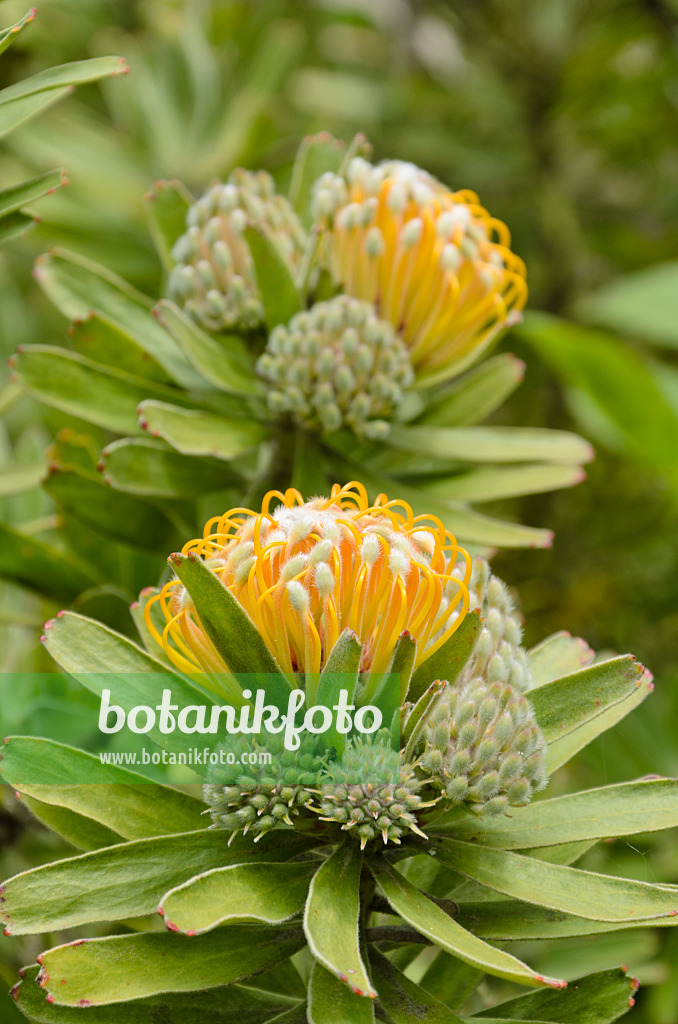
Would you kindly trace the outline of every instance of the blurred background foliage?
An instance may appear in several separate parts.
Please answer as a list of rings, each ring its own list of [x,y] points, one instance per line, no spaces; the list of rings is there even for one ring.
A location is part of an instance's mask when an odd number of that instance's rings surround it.
[[[599,649],[633,651],[654,671],[658,689],[649,701],[576,762],[577,784],[594,786],[649,773],[678,774],[678,289],[678,0],[254,0],[42,0],[36,20],[2,59],[3,85],[55,64],[116,52],[127,58],[132,75],[85,86],[59,106],[12,134],[0,153],[0,180],[11,183],[57,165],[67,167],[70,185],[35,204],[42,223],[0,250],[0,347],[6,358],[20,343],[65,343],[65,324],[30,277],[34,258],[52,245],[63,245],[105,264],[151,295],[161,294],[160,271],[146,222],[143,196],[158,178],[181,178],[196,192],[237,165],[265,167],[285,186],[299,138],[324,129],[344,139],[365,130],[377,156],[412,160],[454,188],[471,188],[512,230],[515,250],[527,261],[531,313],[503,344],[527,362],[526,381],[496,416],[496,423],[574,428],[592,440],[598,453],[583,487],[497,505],[498,514],[555,529],[552,550],[499,552],[493,567],[519,591],[530,645],[564,625]],[[37,484],[50,446],[97,453],[108,438],[14,393],[11,383],[2,392],[0,517],[28,535],[49,539],[56,526],[54,506]],[[641,1024],[675,1024],[678,1014],[677,941],[652,932],[618,941],[544,943],[543,970],[576,973],[626,961],[644,984],[630,1018]],[[21,586],[7,584],[0,602],[0,635],[4,669],[49,667],[37,644],[41,622],[59,606]],[[137,589],[158,577],[156,559],[121,543],[108,553],[115,587],[90,593],[86,610],[121,627]],[[608,860],[620,872],[650,880],[678,881],[676,842],[645,840],[609,845]],[[0,854],[14,861],[23,818],[0,816]],[[2,711],[12,729],[20,728],[30,695],[23,693]],[[9,25],[25,14],[23,1],[0,1],[0,25]],[[0,975],[12,983],[17,947],[0,945]],[[33,471],[36,487],[15,494],[10,480]],[[30,863],[52,856],[44,845]]]

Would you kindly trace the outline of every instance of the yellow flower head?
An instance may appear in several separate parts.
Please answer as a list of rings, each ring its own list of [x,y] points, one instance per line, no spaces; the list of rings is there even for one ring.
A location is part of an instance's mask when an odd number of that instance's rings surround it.
[[[326,173],[315,188],[314,211],[318,223],[326,229],[325,237],[331,271],[349,295],[372,302],[381,317],[389,321],[400,332],[410,350],[413,365],[419,374],[466,361],[502,330],[518,320],[527,298],[524,262],[510,250],[510,232],[502,222],[490,216],[470,190],[451,192],[426,172],[409,163],[394,161],[375,166],[358,156],[350,162],[346,177]]]
[[[254,622],[284,672],[320,672],[341,632],[349,626],[363,643],[361,671],[386,672],[399,636],[406,629],[417,642],[417,665],[434,653],[459,625],[468,609],[468,587],[471,559],[435,516],[415,516],[407,504],[380,496],[370,505],[364,485],[354,482],[342,487],[334,484],[330,497],[304,501],[298,490],[268,492],[259,513],[239,507],[207,521],[202,538],[188,541],[182,552],[196,552],[231,591]],[[146,606],[146,620],[153,635],[181,671],[225,673],[226,667],[204,632],[181,580],[173,579]],[[150,610],[153,603],[158,601],[166,622],[162,635],[156,630]],[[272,512],[268,510],[276,497],[281,502]]]

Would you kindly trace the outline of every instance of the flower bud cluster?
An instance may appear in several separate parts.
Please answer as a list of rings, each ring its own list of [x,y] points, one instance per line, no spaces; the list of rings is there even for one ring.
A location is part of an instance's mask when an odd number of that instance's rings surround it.
[[[320,788],[319,805],[313,807],[319,814],[322,820],[339,824],[341,828],[359,841],[362,849],[369,842],[375,839],[400,844],[402,837],[411,832],[426,838],[417,823],[417,814],[432,804],[423,800],[420,792],[423,782],[416,777],[413,765],[401,764],[401,754],[389,745],[388,732],[383,731],[372,737],[354,738],[349,742],[340,761],[331,763],[323,775],[323,783]]]
[[[527,699],[508,682],[490,681],[478,675],[465,684],[445,685],[430,714],[425,727],[419,766],[448,805],[466,804],[487,815],[500,815],[511,807],[527,804],[535,792],[544,787],[547,781],[544,762],[545,744]]]
[[[376,439],[386,436],[389,430],[389,420],[398,414],[404,398],[404,390],[414,382],[414,375],[407,347],[389,323],[379,319],[369,303],[342,295],[313,306],[309,311],[297,314],[288,325],[275,328],[257,365],[258,373],[271,384],[267,399],[273,413],[289,413],[299,422],[326,432],[333,432],[346,424],[358,435]]]
[[[231,737],[219,746],[235,756],[235,763],[212,766],[208,774],[208,781],[203,790],[204,799],[209,806],[214,828],[226,829],[233,834],[253,832],[256,841],[267,832],[281,824],[292,826],[312,801],[313,795],[309,788],[315,785],[324,760],[317,737],[305,736],[298,750],[286,750],[277,736],[267,734],[260,742],[252,736]],[[258,758],[262,754],[270,754],[270,763]],[[251,758],[255,763],[241,763]]]
[[[250,329],[260,325],[265,319],[250,250],[243,233],[250,223],[260,225],[271,235],[281,254],[292,270],[298,269],[307,246],[307,237],[294,211],[286,198],[276,193],[273,179],[265,171],[251,172],[239,169],[232,173],[227,182],[214,184],[187,212],[187,231],[175,243],[171,254],[175,263],[168,280],[168,296],[208,330]]]

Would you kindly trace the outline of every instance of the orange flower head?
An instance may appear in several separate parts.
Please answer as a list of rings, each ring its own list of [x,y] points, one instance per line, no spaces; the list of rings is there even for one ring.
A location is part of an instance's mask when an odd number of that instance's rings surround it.
[[[341,632],[349,627],[363,644],[361,671],[387,672],[399,636],[406,629],[417,642],[417,665],[432,655],[458,627],[468,609],[468,586],[471,570],[471,559],[435,516],[415,516],[407,503],[389,500],[382,494],[370,505],[364,485],[354,482],[341,487],[335,483],[329,497],[305,501],[297,490],[268,492],[259,512],[239,507],[207,521],[203,537],[186,543],[183,553],[196,552],[229,589],[249,615],[284,672],[318,673],[324,666]],[[225,673],[228,669],[201,627],[196,611],[181,581],[174,578],[146,606],[146,620],[153,635],[176,666],[186,672]],[[156,628],[150,611],[153,603],[158,601],[166,622],[162,635]],[[281,503],[270,511],[275,498]]]
[[[349,295],[372,302],[381,317],[391,322],[407,344],[418,375],[458,364],[459,372],[495,338],[500,331],[518,321],[527,298],[524,262],[511,251],[509,229],[481,206],[475,193],[467,190],[452,192],[426,172],[409,163],[393,161],[374,166],[360,156],[351,160],[345,177],[328,173],[319,178],[314,195],[314,216],[324,231],[326,252],[332,273]]]

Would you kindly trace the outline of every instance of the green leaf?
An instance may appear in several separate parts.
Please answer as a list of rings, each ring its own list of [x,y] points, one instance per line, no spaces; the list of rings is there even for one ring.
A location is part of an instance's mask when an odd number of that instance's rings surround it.
[[[302,140],[295,158],[289,192],[289,200],[307,231],[311,229],[314,220],[312,210],[313,187],[324,173],[338,173],[347,147],[342,141],[335,138],[327,132],[322,132],[315,135],[308,135]]]
[[[529,697],[537,720],[547,742],[555,741],[599,715],[607,708],[631,696],[640,687],[644,669],[632,655],[622,655],[590,666],[580,671],[562,677],[531,691]]]
[[[56,601],[68,603],[80,593],[99,582],[87,566],[79,562],[74,556],[65,554],[31,537],[0,524],[0,576],[35,591]]]
[[[319,676],[316,704],[331,708],[338,702],[341,690],[346,689],[348,696],[347,703],[352,703],[359,678],[359,669],[362,652],[362,646],[355,632],[347,628],[342,631],[330,653],[326,663]],[[334,716],[332,725],[325,735],[328,748],[334,746],[339,758],[345,749],[347,737],[336,729]]]
[[[176,528],[160,509],[131,494],[126,494],[106,486],[102,478],[96,478],[74,467],[65,468],[52,464],[43,485],[44,489],[67,515],[86,524],[102,535],[144,550],[172,547],[176,540]]]
[[[544,361],[577,395],[583,394],[600,414],[612,424],[630,452],[639,459],[664,473],[678,469],[678,417],[654,377],[651,369],[640,354],[614,336],[541,314],[530,314],[521,328],[521,334]],[[608,441],[599,430],[598,435],[603,444]]]
[[[633,880],[608,876],[539,860],[518,854],[445,839],[438,850],[437,859],[440,863],[478,882],[513,898],[591,920],[618,922],[640,922],[663,916],[675,917],[678,909],[678,892],[659,886]]]
[[[164,893],[188,882],[199,901],[200,879],[213,877],[215,868],[229,873],[221,876],[230,885],[239,885],[239,872],[225,865],[247,860],[248,864],[239,864],[240,872],[262,872],[265,877],[273,869],[265,862],[275,859],[279,890],[281,879],[299,874],[299,866],[282,862],[308,850],[309,841],[298,835],[282,833],[270,834],[257,844],[238,836],[229,846],[227,832],[206,830],[123,843],[94,852],[58,861],[17,875],[2,884],[3,903],[0,915],[13,936],[63,930],[98,921],[117,921],[156,913]],[[298,911],[303,906],[305,890],[298,901]],[[255,913],[242,913],[240,917],[257,917]],[[304,865],[307,880],[312,868]],[[213,893],[225,898],[226,892]],[[166,899],[162,904],[167,914]]]
[[[15,379],[37,398],[62,412],[85,420],[105,429],[124,434],[139,434],[137,407],[150,396],[159,395],[164,398],[168,394],[158,385],[93,362],[77,354],[50,346],[34,345],[20,348],[9,360]]]
[[[259,224],[250,224],[242,234],[249,247],[252,258],[266,321],[269,330],[280,324],[286,324],[302,308],[299,294],[290,269],[277,246],[272,236],[264,226]]]
[[[119,843],[122,838],[119,834],[89,818],[63,807],[43,802],[27,796],[22,796],[23,804],[39,821],[77,849],[87,851],[95,850]]]
[[[186,229],[186,215],[194,199],[187,187],[178,179],[168,181],[164,180],[156,181],[145,197],[147,215],[151,236],[164,269],[167,274],[174,265],[171,255],[173,245]]]
[[[542,907],[528,905],[521,901],[499,899],[482,903],[477,902],[467,905],[460,904],[459,922],[479,936],[496,942],[550,939],[597,935],[638,928],[633,922],[604,922],[590,920]],[[675,927],[678,919],[673,917],[652,919],[652,928]]]
[[[311,1024],[374,1024],[374,1003],[369,999],[361,998],[355,994],[332,973],[316,962],[312,967],[309,983],[308,1013],[307,1020]]]
[[[583,470],[576,465],[541,463],[534,463],[518,466],[482,468],[436,481],[422,483],[421,487],[424,493],[445,501],[466,501],[481,502],[497,500],[510,497],[541,493],[572,486],[581,482],[585,477]]]
[[[553,531],[546,529],[541,529],[501,520],[482,514],[467,506],[449,503],[443,520],[454,532],[459,541],[482,546],[546,548],[550,547],[553,541]],[[430,505],[432,500],[421,493],[421,504]]]
[[[36,224],[36,219],[27,213],[19,212],[8,215],[0,220],[0,245],[24,234]]]
[[[483,621],[482,615],[477,608],[468,612],[457,629],[436,652],[424,661],[414,673],[407,696],[408,701],[416,702],[434,681],[445,680],[450,683],[454,683],[467,663],[475,647]]]
[[[565,983],[558,980],[540,975],[512,955],[492,947],[462,927],[430,899],[390,866],[376,861],[370,865],[380,890],[395,912],[413,927],[447,952],[486,973],[525,985],[563,987]]]
[[[394,1024],[462,1024],[461,1019],[448,1007],[411,980],[375,950],[370,953],[370,961],[379,989],[379,1002],[383,1005]]]
[[[204,388],[204,382],[181,352],[172,338],[154,319],[151,312],[152,302],[108,269],[80,256],[63,249],[57,249],[38,258],[35,268],[35,276],[48,296],[61,312],[70,319],[85,319],[93,310],[101,314],[136,342],[140,348],[162,366],[171,379],[185,387]]]
[[[3,103],[3,95],[5,90],[0,91],[0,139],[29,120],[53,106],[72,92],[72,86],[68,86],[58,89],[48,90],[12,100]]]
[[[51,171],[20,183],[10,188],[0,190],[0,219],[14,212],[46,195],[54,192],[67,183],[66,172],[62,169]]]
[[[142,401],[139,410],[141,428],[154,436],[161,437],[180,453],[193,456],[212,456],[219,459],[230,460],[243,454],[262,442],[268,435],[267,429],[252,420],[232,419],[201,411],[184,409],[158,401]]]
[[[231,672],[247,675],[253,673],[261,675],[261,686],[266,692],[267,699],[282,711],[286,711],[291,690],[290,684],[270,652],[264,640],[242,606],[214,572],[193,552],[187,555],[173,554],[168,560],[184,584],[194,603],[197,614],[205,631]]]
[[[188,993],[165,993],[142,1000],[127,1002],[122,1006],[114,1004],[98,1008],[96,1012],[96,1024],[148,1024],[153,1021],[165,1024],[231,1024],[236,1020],[241,1024],[266,1024],[280,1021],[280,1024],[298,1024],[291,1015],[286,1023],[287,1013],[278,1014],[282,1007],[289,1006],[290,998],[243,985],[233,985],[226,988]],[[19,1008],[30,1020],[42,1024],[83,1024],[83,1008],[62,1006],[46,1002],[44,990],[36,983],[39,970],[38,966],[27,968],[22,982],[12,990]]]
[[[315,869],[315,864],[243,863],[209,870],[166,892],[161,901],[166,925],[170,930],[188,934],[201,934],[226,923],[239,922],[263,922],[269,924],[281,924],[303,911],[310,880]]]
[[[314,957],[335,976],[347,983],[356,994],[373,997],[375,993],[359,950],[360,882],[362,862],[362,853],[356,843],[349,840],[339,847],[318,869],[311,883],[304,915],[304,929],[309,947]]]
[[[172,379],[158,361],[142,348],[134,338],[112,321],[100,313],[92,311],[83,319],[74,320],[67,332],[72,349],[94,363],[117,372],[122,372],[136,377],[139,384],[149,379],[159,383],[169,383]]]
[[[228,928],[193,937],[163,933],[148,933],[87,940],[53,948],[42,955],[41,983],[45,992],[53,997],[57,1005],[79,1006],[84,998],[92,1006],[125,1002],[163,993],[189,991],[194,992],[231,984],[266,970],[297,952],[303,945],[303,933],[299,927],[235,925]]]
[[[242,482],[242,477],[224,462],[210,459],[184,456],[161,441],[150,438],[124,438],[109,445],[102,451],[100,467],[104,482],[125,493],[154,497],[169,497],[182,498],[205,495]]]
[[[379,673],[371,673],[378,680],[375,688],[371,677],[366,688],[361,695],[362,702],[372,704],[381,710],[384,722],[392,722],[397,712],[399,720],[401,706],[405,700],[412,676],[412,672],[416,656],[416,642],[406,629],[398,638],[388,670],[379,678]]]
[[[164,663],[157,661],[130,640],[96,621],[74,613],[68,612],[57,618],[46,633],[45,647],[60,667],[99,697],[105,687],[112,689],[111,702],[123,707],[126,712],[139,705],[156,706],[161,702],[163,690],[170,687],[173,701],[180,707],[214,704],[213,698],[204,691],[192,686],[184,677],[168,671]],[[153,743],[174,753],[190,754],[195,745],[195,736],[176,730],[170,733],[160,732],[157,722],[146,735]]]
[[[453,1009],[461,1007],[483,979],[483,972],[439,949],[434,959],[427,969],[420,983],[424,988],[438,999]],[[474,927],[468,930],[475,932]],[[460,924],[463,917],[461,913]],[[464,921],[465,927],[469,925]]]
[[[524,363],[509,353],[503,353],[485,362],[465,375],[429,403],[417,422],[429,426],[450,427],[471,426],[484,421],[503,403],[522,381],[524,373]]]
[[[452,826],[455,836],[476,843],[509,850],[523,850],[538,846],[544,847],[586,840],[594,840],[645,833],[678,827],[678,781],[670,779],[646,779],[588,790],[536,802],[521,808],[512,808],[510,816],[480,821],[469,817],[460,820]]]
[[[557,1024],[610,1024],[629,1011],[629,999],[633,996],[636,987],[622,968],[592,974],[572,982],[565,992],[547,992],[531,993],[509,1000],[477,1014],[470,1020],[501,1019],[510,1018],[515,1021],[551,1021]]]
[[[678,260],[656,265],[618,277],[609,284],[578,301],[575,308],[578,317],[601,326],[654,343],[678,349]]]
[[[564,630],[547,638],[531,649],[528,653],[529,668],[534,688],[589,666],[596,656],[585,640],[572,636]]]
[[[51,67],[27,79],[22,80],[0,91],[0,105],[47,90],[59,89],[66,86],[90,83],[102,78],[126,73],[127,67],[123,58],[107,56]]]
[[[565,431],[536,428],[479,426],[454,428],[419,426],[401,426],[393,425],[387,439],[389,444],[407,451],[420,452],[445,460],[459,460],[471,462],[520,462],[528,460],[543,460],[551,462],[577,463],[590,461],[594,454],[588,442],[574,434]]]
[[[126,839],[141,839],[195,830],[201,823],[202,803],[191,796],[169,787],[149,782],[145,777],[117,766],[101,764],[98,757],[47,739],[14,736],[5,739],[0,766],[0,776],[17,790],[47,804],[55,805],[92,819]],[[32,782],[39,772],[41,782]]]
[[[37,12],[35,8],[33,8],[17,22],[5,29],[0,30],[0,55],[9,48],[17,38],[19,33],[29,24],[33,21]]]
[[[146,587],[141,592],[137,601],[133,602],[129,609],[145,651],[171,671],[175,672],[175,667],[165,652],[157,642],[149,630],[145,620],[145,607],[149,600],[160,593],[160,588]],[[159,634],[161,634],[166,622],[162,611],[157,603],[151,609],[151,618],[154,623]]]
[[[264,386],[255,375],[248,352],[241,338],[235,335],[223,336],[217,341],[203,330],[188,316],[171,301],[164,299],[159,302],[155,309],[159,321],[171,335],[196,371],[210,384],[230,394],[246,396],[255,396],[264,394]]]

